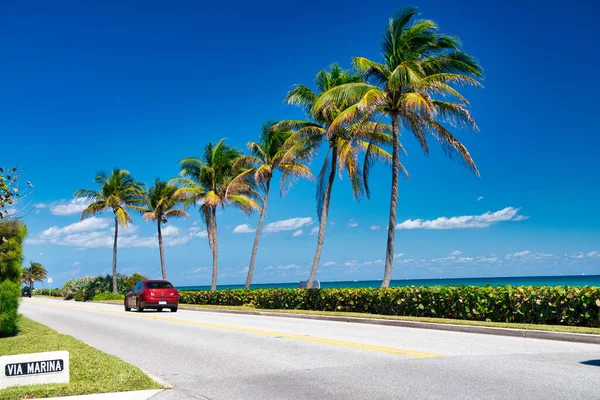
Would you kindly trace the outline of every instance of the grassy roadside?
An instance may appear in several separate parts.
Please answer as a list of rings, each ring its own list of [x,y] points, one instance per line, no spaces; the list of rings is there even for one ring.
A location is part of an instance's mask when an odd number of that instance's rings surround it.
[[[600,328],[579,327],[555,325],[522,324],[518,323],[508,323],[477,321],[458,320],[450,319],[401,316],[380,315],[360,313],[317,311],[307,310],[277,310],[259,309],[247,306],[229,306],[201,305],[181,304],[181,308],[189,307],[190,308],[245,311],[268,312],[287,314],[296,314],[360,318],[394,320],[421,322],[444,324],[472,326],[483,326],[488,327],[517,329],[572,333],[589,334],[596,334],[600,335]]]
[[[115,357],[102,352],[70,336],[61,334],[43,325],[20,316],[19,323],[20,333],[14,337],[0,339],[0,355],[8,355],[63,350],[70,351],[70,384],[52,384],[29,386],[13,387],[2,390],[0,398],[4,400],[41,398],[88,394],[138,390],[161,389],[160,385],[152,380],[139,369]]]

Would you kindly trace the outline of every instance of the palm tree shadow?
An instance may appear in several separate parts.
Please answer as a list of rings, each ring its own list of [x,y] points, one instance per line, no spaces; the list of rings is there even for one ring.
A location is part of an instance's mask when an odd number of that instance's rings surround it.
[[[600,359],[596,359],[598,360],[589,360],[580,362],[581,364],[595,366],[599,366],[600,368]]]

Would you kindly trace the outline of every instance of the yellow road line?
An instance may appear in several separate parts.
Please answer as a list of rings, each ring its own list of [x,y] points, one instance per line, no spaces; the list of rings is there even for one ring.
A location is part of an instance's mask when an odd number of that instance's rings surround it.
[[[111,310],[89,307],[74,306],[62,304],[53,304],[50,306],[86,310],[135,317],[194,325],[203,327],[256,334],[265,336],[285,338],[296,340],[337,346],[369,351],[399,355],[416,358],[423,358],[442,357],[443,355],[391,347],[375,345],[346,341],[293,334],[250,328],[196,321],[170,317],[160,317],[152,315],[140,313],[133,313],[122,311]],[[44,305],[49,305],[49,303],[30,300],[32,302]]]

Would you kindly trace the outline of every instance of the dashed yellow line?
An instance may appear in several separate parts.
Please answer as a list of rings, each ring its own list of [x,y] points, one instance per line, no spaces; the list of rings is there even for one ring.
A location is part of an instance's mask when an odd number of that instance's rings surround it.
[[[50,304],[33,300],[27,301],[49,306],[60,307],[85,310],[120,315],[179,323],[224,330],[249,333],[266,336],[284,338],[308,342],[332,345],[334,346],[351,348],[368,351],[399,355],[415,358],[426,358],[441,357],[444,355],[397,348],[346,341],[293,334],[273,331],[218,324],[189,320],[178,318],[157,316],[148,314],[127,312],[89,307],[84,307],[61,304]]]

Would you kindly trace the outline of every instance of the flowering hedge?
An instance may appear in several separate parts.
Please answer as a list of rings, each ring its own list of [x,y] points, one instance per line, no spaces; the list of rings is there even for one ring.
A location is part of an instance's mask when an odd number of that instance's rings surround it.
[[[180,302],[189,304],[222,305],[238,306],[247,305],[262,309],[292,309],[349,312],[390,315],[428,317],[486,321],[600,327],[600,287],[530,287],[492,286],[480,287],[464,286],[456,287],[436,286],[434,287],[401,287],[385,289],[362,288],[309,290],[303,289],[274,289],[199,291],[180,291]]]

